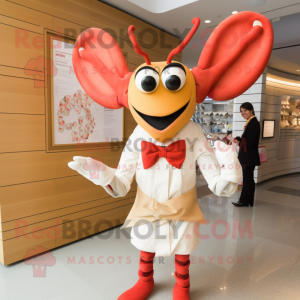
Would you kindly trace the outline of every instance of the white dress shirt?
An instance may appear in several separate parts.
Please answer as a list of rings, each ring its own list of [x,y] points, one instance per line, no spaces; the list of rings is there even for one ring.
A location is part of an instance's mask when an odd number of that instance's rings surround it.
[[[241,178],[241,168],[234,151],[219,151],[218,153],[223,164],[224,164],[222,169],[210,144],[207,140],[200,126],[190,120],[174,137],[173,139],[163,144],[154,140],[142,127],[137,126],[128,141],[124,149],[117,169],[108,168],[102,174],[102,179],[97,184],[101,184],[112,197],[122,197],[126,195],[130,189],[135,173],[137,183],[140,189],[147,195],[160,203],[185,193],[194,188],[196,184],[196,172],[195,167],[197,162],[206,181],[210,190],[216,193],[218,182],[222,182],[229,181],[225,185],[223,190],[217,193],[221,196],[230,196],[234,193]],[[199,241],[198,233],[199,224],[192,222],[166,221],[159,220],[154,222],[133,227],[131,231],[131,241],[134,246],[140,250],[156,253],[156,256],[169,256],[175,254],[189,254],[193,252],[197,246]],[[152,167],[144,170],[141,152],[141,141],[143,140],[157,144],[159,146],[167,146],[176,140],[186,140],[186,157],[181,169],[176,168],[171,166],[164,157],[160,157],[156,164]],[[108,186],[112,186],[113,192]]]

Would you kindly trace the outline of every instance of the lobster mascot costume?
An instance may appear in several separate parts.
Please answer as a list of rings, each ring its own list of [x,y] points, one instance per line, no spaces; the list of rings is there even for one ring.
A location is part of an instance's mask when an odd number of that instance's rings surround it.
[[[114,169],[90,158],[75,156],[69,167],[106,190],[113,197],[124,197],[130,189],[134,174],[138,185],[135,202],[123,226],[131,228],[131,243],[141,251],[137,283],[117,299],[122,300],[145,300],[154,289],[154,279],[153,260],[155,256],[168,256],[175,255],[175,286],[173,292],[173,300],[190,300],[189,256],[198,245],[199,238],[194,229],[205,221],[197,201],[195,165],[197,161],[211,191],[217,195],[230,197],[234,192],[241,179],[241,167],[234,151],[230,151],[223,142],[216,143],[216,151],[212,149],[200,127],[190,120],[195,110],[196,103],[201,103],[208,96],[218,101],[233,99],[243,93],[254,84],[264,70],[271,54],[273,42],[273,32],[272,25],[266,17],[254,12],[242,12],[225,19],[211,34],[203,50],[197,66],[191,70],[181,63],[171,59],[184,49],[199,27],[200,18],[192,19],[193,28],[177,48],[171,51],[165,62],[151,62],[148,54],[141,50],[133,34],[135,27],[130,25],[128,32],[136,52],[145,58],[145,63],[138,67],[134,72],[130,72],[121,50],[113,37],[103,30],[95,28],[88,29],[78,37],[73,52],[73,64],[76,75],[82,87],[91,98],[102,106],[112,109],[128,108],[138,124],[123,150],[118,169]],[[87,165],[100,165],[99,178],[91,180]]]

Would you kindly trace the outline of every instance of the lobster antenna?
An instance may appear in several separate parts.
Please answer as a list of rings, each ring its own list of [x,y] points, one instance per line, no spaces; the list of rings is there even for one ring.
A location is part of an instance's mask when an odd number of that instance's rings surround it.
[[[137,28],[133,25],[130,25],[128,29],[129,36],[132,43],[137,54],[138,54],[144,57],[145,60],[147,65],[151,65],[151,62],[149,57],[147,53],[140,48],[136,39],[133,32]]]
[[[194,25],[193,27],[185,38],[180,44],[180,45],[171,51],[167,59],[167,64],[169,64],[172,62],[172,58],[179,53],[185,48],[192,38],[197,30],[200,24],[200,18],[197,17],[192,20],[192,22]]]

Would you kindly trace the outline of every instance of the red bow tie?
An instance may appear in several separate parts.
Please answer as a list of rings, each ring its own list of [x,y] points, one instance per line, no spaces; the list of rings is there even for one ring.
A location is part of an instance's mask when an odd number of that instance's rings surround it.
[[[151,167],[156,164],[160,157],[165,157],[169,164],[179,169],[180,169],[185,159],[186,153],[186,147],[185,140],[180,140],[175,142],[174,142],[168,146],[164,147],[158,146],[152,143],[144,141],[141,142],[142,162],[143,160],[144,169],[147,169]]]

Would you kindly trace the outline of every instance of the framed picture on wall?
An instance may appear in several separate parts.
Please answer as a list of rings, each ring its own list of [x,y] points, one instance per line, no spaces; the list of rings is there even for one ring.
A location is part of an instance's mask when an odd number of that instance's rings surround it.
[[[270,138],[274,138],[275,134],[275,120],[263,120],[262,133],[262,138],[265,139]]]
[[[76,40],[70,38],[48,33],[48,42],[50,46],[48,50],[46,61],[52,75],[48,77],[47,96],[47,128],[48,150],[73,149],[77,149],[84,148],[87,143],[91,147],[109,147],[112,143],[115,147],[124,145],[124,108],[116,110],[105,108],[97,103],[84,91],[75,74],[72,63],[72,51]],[[123,53],[126,59],[127,54]]]

